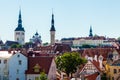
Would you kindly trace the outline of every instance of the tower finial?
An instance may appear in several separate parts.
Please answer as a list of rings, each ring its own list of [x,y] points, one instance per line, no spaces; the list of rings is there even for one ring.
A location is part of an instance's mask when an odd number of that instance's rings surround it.
[[[52,15],[53,13],[53,7],[52,9]]]

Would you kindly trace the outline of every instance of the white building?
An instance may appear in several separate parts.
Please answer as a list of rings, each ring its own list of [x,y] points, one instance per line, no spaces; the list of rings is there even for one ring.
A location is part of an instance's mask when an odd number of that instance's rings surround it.
[[[9,80],[26,80],[25,73],[25,72],[27,69],[27,57],[22,54],[23,53],[17,52],[14,54],[13,55],[10,59],[9,62]]]
[[[71,42],[73,42],[73,46],[81,46],[85,44],[97,46],[104,45],[108,46],[112,46],[115,42],[114,41],[116,40],[110,40],[112,41],[108,40],[112,38],[107,39],[103,36],[96,36],[94,37],[86,37],[76,38]]]
[[[13,55],[11,54],[7,51],[0,51],[0,80],[8,80],[8,64],[9,58]]]

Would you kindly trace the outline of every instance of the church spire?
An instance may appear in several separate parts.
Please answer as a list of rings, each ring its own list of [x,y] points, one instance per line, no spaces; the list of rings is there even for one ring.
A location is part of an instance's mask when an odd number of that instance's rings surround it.
[[[52,18],[51,23],[51,27],[50,31],[55,31],[54,22],[54,15],[52,11]]]
[[[50,34],[50,38],[51,42],[50,40],[52,46],[53,45],[55,44],[55,30],[56,32],[54,25],[54,15],[52,11],[52,16],[51,25]]]
[[[24,31],[24,28],[22,26],[22,21],[21,12],[21,8],[19,11],[18,24],[17,29],[16,27],[15,31]]]
[[[89,37],[93,37],[92,30],[92,26],[90,26],[90,28]]]
[[[19,27],[22,27],[22,19],[21,16],[21,10],[19,10],[19,14],[18,25],[21,25],[21,26],[17,26]]]

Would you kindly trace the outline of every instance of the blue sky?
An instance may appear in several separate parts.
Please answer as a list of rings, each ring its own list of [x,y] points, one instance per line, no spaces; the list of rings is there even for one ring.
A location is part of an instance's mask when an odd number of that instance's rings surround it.
[[[89,31],[90,25],[92,25],[93,33],[101,36],[113,37],[116,38],[120,37],[120,0],[1,0],[0,3],[0,37],[4,42],[7,40],[14,40],[14,31],[17,26],[18,16],[20,7],[21,5],[21,10],[22,16],[23,26],[26,32],[25,33],[25,37],[26,43],[31,38],[36,31],[40,34],[43,42],[50,42],[50,32],[49,32],[51,25],[51,21],[52,7],[55,19],[56,37],[56,39],[60,40],[61,38],[68,37],[85,37],[89,35]]]

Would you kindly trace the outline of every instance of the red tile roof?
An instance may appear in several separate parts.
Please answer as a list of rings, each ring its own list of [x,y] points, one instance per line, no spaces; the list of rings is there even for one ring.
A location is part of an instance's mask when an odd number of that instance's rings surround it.
[[[94,61],[91,61],[96,68],[97,68],[100,72],[101,70],[99,66],[99,61],[92,60]]]
[[[112,52],[116,49],[114,48],[95,48],[91,49],[85,49],[82,54],[83,58],[84,57],[87,55],[90,57],[94,57],[96,54],[99,58],[99,55],[102,55],[103,56],[103,60],[106,60],[109,53],[110,52]],[[120,50],[116,50],[119,52],[120,52]]]
[[[97,71],[96,73],[86,76],[85,79],[90,80],[96,80],[97,77],[99,73]]]
[[[41,71],[45,71],[46,74],[48,74],[50,68],[53,58],[54,57],[48,57],[46,56],[42,57],[39,56],[35,57],[28,57],[28,71],[27,69],[26,74],[40,74]],[[34,68],[36,64],[39,64],[40,66],[40,71],[38,72],[34,72]]]

